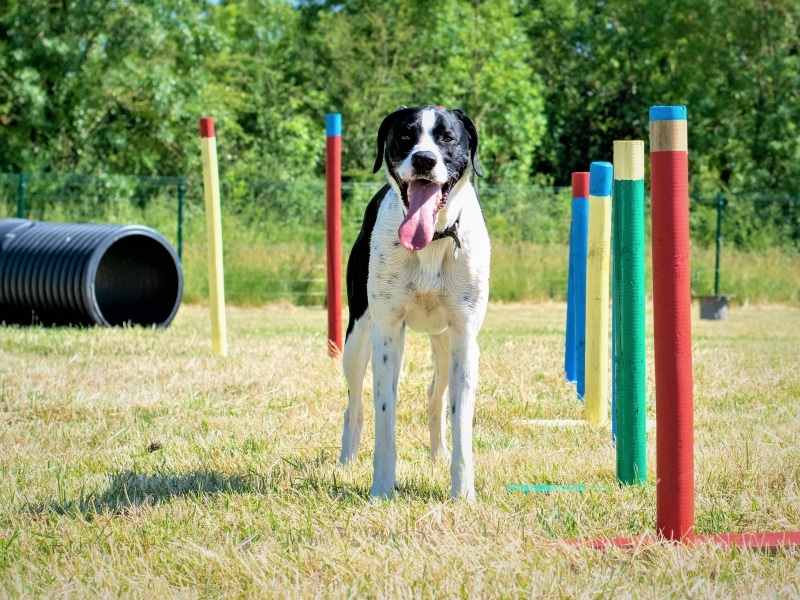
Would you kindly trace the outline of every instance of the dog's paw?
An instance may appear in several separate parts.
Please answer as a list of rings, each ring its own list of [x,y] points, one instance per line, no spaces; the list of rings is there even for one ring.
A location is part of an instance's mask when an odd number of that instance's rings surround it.
[[[467,473],[455,473],[452,479],[451,492],[451,497],[457,499],[462,499],[471,504],[476,503],[476,494],[474,484],[474,477],[470,471]]]
[[[353,463],[357,457],[357,451],[350,451],[343,448],[339,460],[339,466],[343,467]]]
[[[442,446],[438,448],[431,448],[430,455],[430,459],[435,462],[444,461],[449,462],[451,456],[449,451],[446,446]]]
[[[391,486],[381,485],[376,482],[372,486],[370,493],[371,499],[382,500],[390,500],[394,498],[398,487],[397,483]]]
[[[476,504],[477,499],[476,494],[474,488],[465,490],[458,490],[454,488],[451,491],[451,497],[457,500],[462,500],[472,505]]]

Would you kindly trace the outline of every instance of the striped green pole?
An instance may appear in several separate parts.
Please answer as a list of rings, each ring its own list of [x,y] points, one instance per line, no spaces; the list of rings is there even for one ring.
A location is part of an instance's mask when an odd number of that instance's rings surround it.
[[[646,480],[646,407],[645,322],[644,183],[644,141],[615,141],[613,147],[614,175],[612,216],[614,233],[613,248],[614,255],[613,268],[615,353],[613,363],[615,379],[617,477],[620,483],[627,485],[645,484]]]

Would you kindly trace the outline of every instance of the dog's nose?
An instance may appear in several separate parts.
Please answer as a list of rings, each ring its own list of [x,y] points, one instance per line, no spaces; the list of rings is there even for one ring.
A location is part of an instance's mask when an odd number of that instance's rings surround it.
[[[413,154],[411,158],[411,162],[412,166],[416,172],[425,173],[429,172],[437,164],[437,157],[432,151],[420,151]]]

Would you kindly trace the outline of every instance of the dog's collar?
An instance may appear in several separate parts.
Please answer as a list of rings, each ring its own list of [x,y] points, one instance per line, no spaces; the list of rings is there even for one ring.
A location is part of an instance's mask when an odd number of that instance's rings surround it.
[[[455,258],[458,258],[459,252],[461,248],[461,244],[458,231],[460,219],[460,213],[459,216],[453,224],[445,229],[434,233],[432,242],[434,241],[448,237],[452,238],[454,242],[454,252]]]

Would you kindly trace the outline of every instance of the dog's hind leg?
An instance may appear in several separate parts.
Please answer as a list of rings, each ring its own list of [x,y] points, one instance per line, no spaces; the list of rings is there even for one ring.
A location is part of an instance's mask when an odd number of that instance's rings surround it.
[[[362,399],[363,383],[371,351],[372,321],[367,311],[354,325],[353,329],[347,337],[343,353],[343,368],[348,391],[348,406],[345,412],[340,463],[345,464],[355,459],[360,442],[364,419]]]
[[[428,423],[430,435],[430,456],[432,460],[447,458],[449,454],[446,445],[446,422],[447,406],[443,399],[448,383],[451,351],[449,333],[429,335],[430,339],[434,364],[434,375],[428,390]]]

